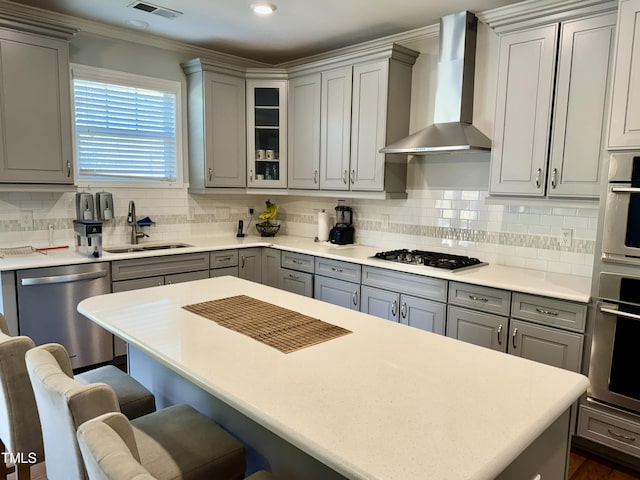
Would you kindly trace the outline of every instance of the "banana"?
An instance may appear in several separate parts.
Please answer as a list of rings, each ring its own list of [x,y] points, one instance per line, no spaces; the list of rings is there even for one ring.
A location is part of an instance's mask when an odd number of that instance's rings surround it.
[[[268,199],[265,203],[266,203],[266,208],[264,212],[259,215],[260,220],[268,220],[275,217],[277,213],[277,206],[269,201]]]

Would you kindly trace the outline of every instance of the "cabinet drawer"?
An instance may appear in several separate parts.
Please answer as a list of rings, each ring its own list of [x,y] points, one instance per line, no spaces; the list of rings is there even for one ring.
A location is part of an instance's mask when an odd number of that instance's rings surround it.
[[[280,272],[280,284],[282,289],[291,292],[312,298],[313,296],[313,274],[305,272],[294,271],[287,269],[282,269]]]
[[[151,287],[160,286],[165,284],[164,276],[157,276],[155,277],[149,277],[138,279],[126,280],[124,281],[112,282],[112,289],[113,293],[128,291]]]
[[[209,252],[184,254],[155,257],[140,258],[127,260],[121,260],[112,262],[112,280],[124,280],[177,273],[179,273],[209,269]]]
[[[230,266],[232,267],[227,267],[215,269],[210,270],[210,278],[218,277],[227,275],[237,277],[239,276],[239,266]]]
[[[541,324],[559,327],[578,332],[584,332],[585,326],[587,307],[586,305],[559,300],[518,293],[513,293],[512,298],[512,302],[511,317],[529,320]]]
[[[498,289],[473,285],[457,282],[449,282],[448,303],[461,306],[477,309],[483,311],[500,314],[505,316],[509,315],[511,295],[511,292]]]
[[[296,253],[292,252],[282,251],[281,262],[282,267],[304,272],[314,273],[314,256],[305,254]]]
[[[335,260],[319,257],[315,257],[315,273],[318,274],[351,282],[361,283],[361,265],[342,261]]]
[[[167,285],[186,282],[197,280],[205,279],[209,278],[209,270],[201,270],[201,271],[181,273],[173,274],[165,276],[165,284]]]
[[[640,457],[640,423],[632,421],[624,417],[607,413],[585,405],[581,405],[580,410],[578,426],[578,435],[608,446],[636,457]]]
[[[445,302],[447,297],[447,281],[413,274],[394,271],[381,268],[365,266],[362,272],[362,284],[373,286],[426,298],[437,300]]]
[[[235,266],[239,265],[238,264],[238,251],[234,249],[229,250],[225,250],[210,252],[210,265],[212,269]]]

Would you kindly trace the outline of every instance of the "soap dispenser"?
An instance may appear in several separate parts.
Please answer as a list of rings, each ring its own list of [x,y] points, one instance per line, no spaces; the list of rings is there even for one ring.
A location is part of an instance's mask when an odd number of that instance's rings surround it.
[[[114,215],[113,206],[113,197],[111,193],[105,192],[96,192],[96,198],[97,216],[99,220],[106,221],[113,219]]]

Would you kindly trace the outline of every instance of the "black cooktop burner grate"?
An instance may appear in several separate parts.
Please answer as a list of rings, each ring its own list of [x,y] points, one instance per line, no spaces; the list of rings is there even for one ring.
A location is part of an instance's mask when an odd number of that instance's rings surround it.
[[[373,258],[376,258],[405,264],[422,265],[451,270],[457,270],[479,266],[488,264],[476,258],[466,256],[449,254],[438,252],[416,250],[400,249],[376,253]]]

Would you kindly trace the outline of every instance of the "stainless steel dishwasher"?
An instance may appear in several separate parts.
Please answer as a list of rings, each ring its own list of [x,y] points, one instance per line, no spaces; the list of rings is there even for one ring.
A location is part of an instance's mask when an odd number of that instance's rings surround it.
[[[37,345],[48,343],[60,343],[67,349],[73,369],[113,360],[113,343],[111,334],[76,311],[79,301],[89,297],[110,292],[110,270],[109,263],[95,263],[21,270],[17,272],[18,313],[20,334],[30,336]]]

